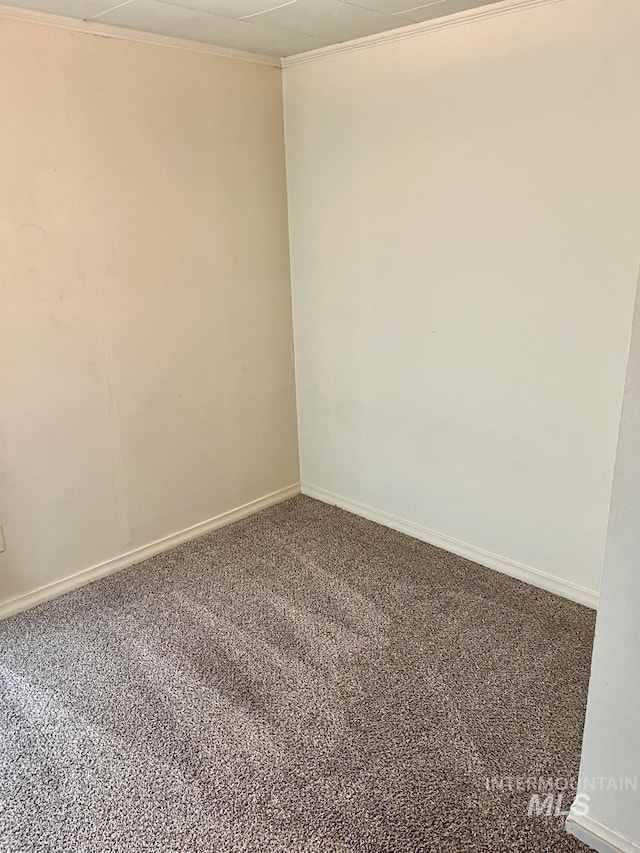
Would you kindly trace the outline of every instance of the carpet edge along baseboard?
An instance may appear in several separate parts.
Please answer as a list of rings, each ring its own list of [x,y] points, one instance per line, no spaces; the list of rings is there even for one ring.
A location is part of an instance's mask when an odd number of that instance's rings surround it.
[[[300,483],[295,483],[164,537],[79,571],[26,593],[0,603],[0,620],[22,612],[99,579],[139,563],[188,541],[247,517],[269,507],[290,499],[300,493]]]
[[[301,487],[302,494],[329,504],[335,505],[347,511],[425,542],[439,548],[537,587],[593,609],[597,609],[599,593],[595,591],[510,559],[492,553],[428,529],[416,524],[302,480]]]

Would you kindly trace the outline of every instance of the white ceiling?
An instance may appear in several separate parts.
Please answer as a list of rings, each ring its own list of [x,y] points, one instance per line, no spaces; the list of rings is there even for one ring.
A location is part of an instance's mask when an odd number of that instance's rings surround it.
[[[487,5],[491,0],[359,0],[170,0],[43,0],[7,0],[16,6],[91,21],[280,57],[287,56],[412,24]]]

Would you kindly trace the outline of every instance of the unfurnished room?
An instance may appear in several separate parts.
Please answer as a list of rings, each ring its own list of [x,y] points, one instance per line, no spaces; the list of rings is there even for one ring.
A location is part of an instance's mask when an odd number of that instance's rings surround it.
[[[14,0],[0,7],[0,853],[601,853],[640,853],[640,5],[636,0]]]

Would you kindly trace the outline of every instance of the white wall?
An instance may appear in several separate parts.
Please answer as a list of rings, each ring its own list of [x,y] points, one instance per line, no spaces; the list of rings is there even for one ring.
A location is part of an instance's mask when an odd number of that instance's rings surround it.
[[[601,593],[597,621],[580,772],[579,790],[590,797],[588,816],[572,815],[569,821],[572,831],[590,842],[594,837],[608,839],[619,845],[611,849],[640,850],[640,638],[640,295],[637,301],[625,389],[621,425],[615,470]],[[637,788],[620,783],[620,779],[636,779]],[[631,847],[618,837],[634,839],[636,847]],[[607,780],[605,785],[596,781],[599,777]]]
[[[639,257],[640,187],[638,80],[640,73],[638,6],[634,0],[565,0],[287,67],[284,72],[286,139],[302,487],[327,499],[359,504],[412,523],[414,532],[457,539],[449,544],[478,559],[526,575],[526,566],[553,577],[527,576],[581,600],[594,600],[599,584],[636,275]]]
[[[0,518],[7,546],[0,556],[0,605],[48,584],[298,482],[281,81],[280,68],[4,20],[0,27]]]

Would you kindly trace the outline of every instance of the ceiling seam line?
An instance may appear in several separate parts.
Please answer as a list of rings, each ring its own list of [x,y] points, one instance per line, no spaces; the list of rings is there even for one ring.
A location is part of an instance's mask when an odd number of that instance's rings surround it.
[[[92,21],[110,12],[127,5],[133,1],[131,0],[124,0],[124,2],[120,3],[105,10],[97,14],[92,17],[84,20]]]
[[[298,0],[287,0],[287,1],[273,7],[246,15],[236,19],[237,20],[244,20],[259,16],[293,4]]]

